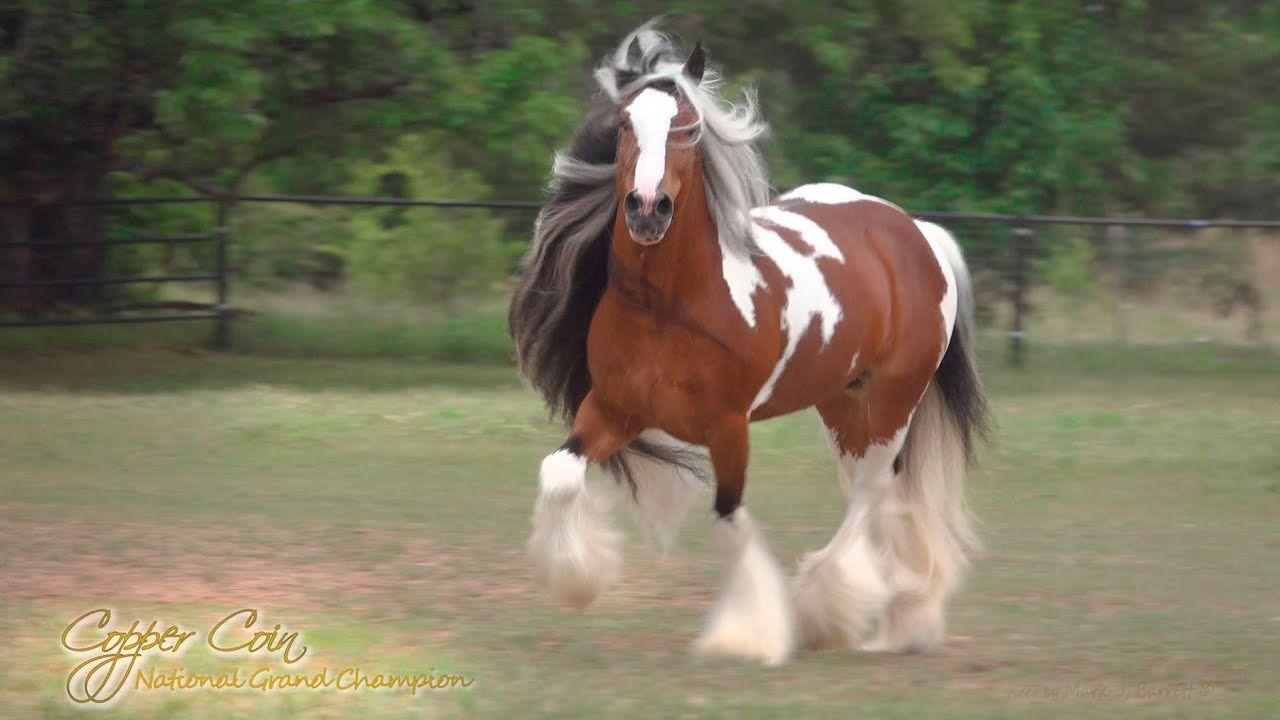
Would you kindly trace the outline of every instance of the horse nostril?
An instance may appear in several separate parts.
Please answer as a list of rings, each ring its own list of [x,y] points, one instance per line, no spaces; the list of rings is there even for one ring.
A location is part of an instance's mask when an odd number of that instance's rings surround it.
[[[657,201],[655,209],[658,215],[664,217],[669,217],[673,211],[673,203],[670,197],[664,193]]]
[[[632,190],[624,197],[624,208],[627,213],[632,214],[639,212],[642,204],[638,194],[636,191]]]

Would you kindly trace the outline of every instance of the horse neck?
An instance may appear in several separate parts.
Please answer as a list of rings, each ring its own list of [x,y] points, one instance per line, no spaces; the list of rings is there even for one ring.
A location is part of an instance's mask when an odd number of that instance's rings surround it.
[[[652,246],[643,246],[632,239],[620,210],[614,225],[609,283],[639,304],[656,309],[677,307],[700,294],[708,286],[716,260],[713,245],[716,241],[716,229],[707,206],[705,193],[699,173],[696,180],[688,183],[689,190],[678,206],[664,239]]]

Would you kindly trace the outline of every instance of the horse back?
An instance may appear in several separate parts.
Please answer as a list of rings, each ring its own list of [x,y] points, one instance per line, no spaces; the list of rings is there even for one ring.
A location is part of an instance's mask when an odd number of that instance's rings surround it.
[[[784,321],[786,333],[800,333],[793,352],[779,358],[776,383],[752,412],[754,420],[803,409],[845,389],[870,373],[931,374],[946,344],[949,330],[939,309],[948,284],[938,257],[910,215],[891,203],[844,188],[845,193],[810,196],[792,191],[752,216],[773,251],[758,262],[793,268],[780,282],[770,283],[769,291],[785,305],[798,301],[807,304],[809,314],[795,313]]]

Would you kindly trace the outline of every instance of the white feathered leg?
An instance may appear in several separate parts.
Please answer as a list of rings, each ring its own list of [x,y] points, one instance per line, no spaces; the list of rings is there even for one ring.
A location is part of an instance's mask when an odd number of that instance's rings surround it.
[[[714,534],[726,565],[726,585],[706,629],[696,645],[697,651],[755,658],[769,665],[777,665],[786,661],[794,648],[795,640],[794,625],[784,576],[769,552],[757,527],[745,508],[739,507],[732,515],[715,521]]]
[[[938,386],[931,384],[911,418],[909,441],[905,428],[886,444],[871,444],[861,458],[840,453],[841,470],[849,501],[849,514],[829,546],[803,559],[794,584],[794,597],[799,625],[806,644],[818,647],[836,646],[872,652],[920,651],[929,648],[944,639],[946,601],[957,586],[966,564],[965,552],[976,545],[963,500],[965,457],[960,432],[946,411]],[[895,471],[894,457],[902,459]]]
[[[602,493],[589,493],[585,480],[587,459],[567,449],[561,449],[545,458],[541,466],[538,497],[535,504],[533,521],[534,530],[527,546],[539,582],[546,587],[554,598],[580,609],[588,605],[617,578],[621,562],[620,548],[621,536],[610,526],[608,500]]]
[[[793,595],[799,627],[805,644],[810,647],[855,649],[883,624],[887,608],[893,597],[893,590],[888,581],[886,561],[875,534],[880,514],[892,510],[888,503],[893,461],[902,446],[907,431],[905,427],[888,443],[870,445],[861,458],[840,454],[841,478],[849,502],[847,515],[840,528],[827,546],[806,556],[800,563],[793,585]]]
[[[959,430],[947,412],[936,384],[929,388],[915,414],[900,474],[893,481],[889,511],[880,514],[876,533],[883,555],[888,560],[886,576],[894,595],[876,635],[860,648],[867,651],[922,651],[944,640],[946,602],[959,584],[967,563],[966,552],[978,545],[964,502],[965,454]]]
[[[674,545],[679,530],[690,510],[703,500],[705,489],[693,475],[667,463],[662,463],[633,453],[629,459],[635,484],[635,495],[632,499],[625,483],[619,485],[622,492],[628,496],[625,504],[630,507],[645,535],[664,556]],[[689,455],[705,454],[705,450],[682,442],[662,431],[651,429],[641,433],[640,438],[651,443],[671,447]]]

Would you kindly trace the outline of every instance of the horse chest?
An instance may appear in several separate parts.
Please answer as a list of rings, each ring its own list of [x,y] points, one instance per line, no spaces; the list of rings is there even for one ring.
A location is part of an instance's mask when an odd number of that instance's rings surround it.
[[[684,426],[695,426],[704,419],[740,404],[749,388],[743,378],[742,361],[731,348],[732,338],[722,338],[695,318],[680,319],[634,307],[625,301],[606,296],[593,319],[588,348],[588,359],[594,386],[616,409],[641,417],[647,424],[678,430]]]

